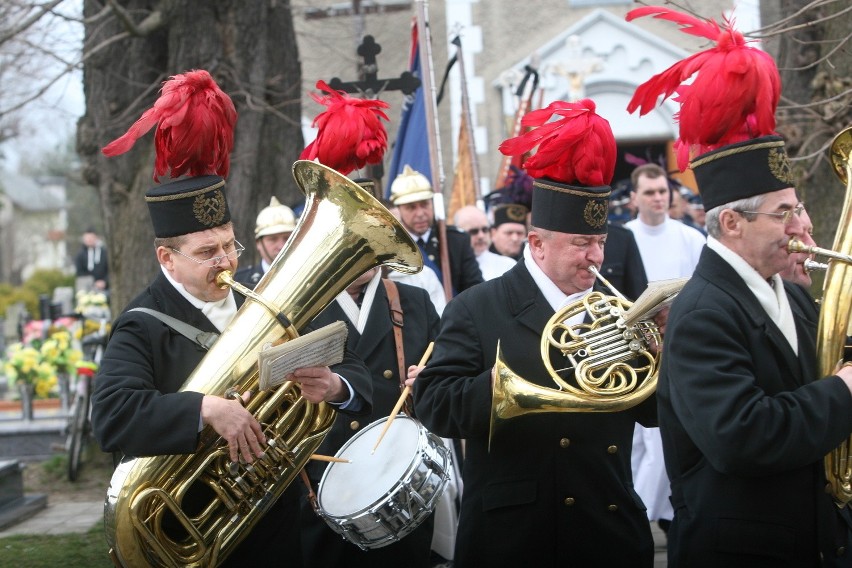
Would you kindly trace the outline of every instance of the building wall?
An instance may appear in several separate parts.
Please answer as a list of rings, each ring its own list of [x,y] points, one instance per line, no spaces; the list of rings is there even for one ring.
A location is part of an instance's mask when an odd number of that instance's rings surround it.
[[[486,193],[496,176],[501,159],[497,146],[508,135],[513,116],[513,102],[508,93],[507,74],[544,49],[567,30],[598,9],[604,9],[623,21],[624,15],[637,4],[621,0],[537,0],[521,3],[516,0],[437,0],[427,3],[432,32],[434,71],[438,85],[449,54],[456,49],[449,45],[450,34],[461,33],[465,56],[465,64],[480,170]],[[416,4],[412,1],[410,9],[382,15],[346,16],[314,20],[304,19],[304,8],[347,5],[317,0],[306,0],[293,6],[303,70],[303,89],[307,94],[318,78],[338,77],[347,81],[357,76],[356,47],[362,34],[372,34],[384,49],[378,59],[379,77],[395,77],[407,68],[411,18]],[[454,70],[450,76],[450,96],[439,108],[443,168],[447,179],[445,189],[451,186],[460,115],[460,83]],[[709,42],[680,32],[674,23],[644,18],[624,26],[636,26],[649,37],[669,43],[687,54],[706,47]],[[691,0],[683,3],[702,15],[721,22],[723,12],[732,6],[732,0]],[[380,97],[390,103],[388,133],[392,141],[395,136],[402,98],[399,93],[386,93]],[[560,92],[559,82],[567,83],[551,60],[550,67],[540,69],[542,83],[549,85],[551,94]],[[604,100],[626,87],[599,79],[593,98]],[[617,43],[620,38],[602,37],[599,42],[594,38],[580,48],[583,57],[597,57],[595,44]],[[306,96],[304,109],[308,121],[323,109]],[[641,81],[662,70],[647,64],[645,68],[633,72],[646,75]],[[551,100],[534,100],[536,106],[550,104]],[[636,51],[635,40],[627,49]],[[390,150],[386,157],[386,167],[390,162]],[[641,54],[629,53],[633,60]],[[586,83],[594,83],[591,73]],[[622,104],[620,99],[612,104]]]

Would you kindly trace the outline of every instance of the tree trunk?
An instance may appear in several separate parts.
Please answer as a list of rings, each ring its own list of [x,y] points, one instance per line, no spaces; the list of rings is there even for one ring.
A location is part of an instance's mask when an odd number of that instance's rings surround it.
[[[122,8],[137,27],[134,34],[114,11],[98,17],[104,5],[98,0],[85,0],[84,9],[86,19],[84,81],[86,112],[78,124],[78,151],[84,164],[86,180],[99,189],[109,253],[112,308],[120,311],[159,271],[154,252],[153,232],[144,199],[145,192],[153,186],[153,131],[141,139],[127,155],[106,159],[99,150],[121,134],[157,99],[162,82],[173,75],[194,69],[206,69],[233,100],[238,113],[232,162],[226,190],[237,237],[248,249],[242,260],[249,264],[254,250],[253,228],[256,215],[274,193],[282,202],[295,205],[303,198],[291,175],[291,167],[303,147],[300,100],[301,70],[289,3],[228,0],[193,2],[122,0]]]

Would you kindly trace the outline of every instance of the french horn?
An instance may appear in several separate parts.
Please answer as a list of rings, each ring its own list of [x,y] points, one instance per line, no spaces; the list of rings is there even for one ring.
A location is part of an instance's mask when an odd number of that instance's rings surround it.
[[[348,178],[313,161],[296,161],[292,173],[306,197],[305,209],[290,239],[232,321],[180,389],[227,397],[230,392],[256,391],[246,407],[260,423],[268,443],[264,457],[251,464],[231,463],[226,442],[208,426],[201,432],[199,446],[194,454],[135,458],[120,465],[113,476],[105,505],[105,528],[111,556],[117,566],[214,566],[225,560],[286,489],[322,441],[335,419],[334,408],[324,403],[312,404],[300,396],[298,386],[287,381],[273,391],[258,391],[257,353],[266,345],[291,338],[363,272],[381,264],[406,273],[417,272],[422,266],[422,256],[404,228],[377,200]]]
[[[616,290],[592,265],[589,269],[613,294],[594,291],[557,311],[546,324],[541,336],[540,349],[542,361],[557,388],[548,388],[530,382],[513,371],[505,362],[498,343],[496,362],[492,372],[492,399],[489,442],[507,420],[529,414],[559,412],[615,412],[628,409],[644,401],[655,392],[659,368],[661,338],[658,326],[651,318],[664,303],[670,303],[687,280],[682,279],[643,313],[629,313],[632,303]],[[569,325],[567,320],[583,314],[584,323]]]

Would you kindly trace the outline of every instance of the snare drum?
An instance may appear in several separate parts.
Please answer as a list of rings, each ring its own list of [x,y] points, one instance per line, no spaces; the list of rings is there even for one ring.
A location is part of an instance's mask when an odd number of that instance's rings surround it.
[[[441,439],[430,433],[416,421],[402,414],[397,416],[374,454],[372,450],[387,420],[383,418],[370,424],[348,441],[338,452],[335,457],[347,459],[352,463],[332,463],[326,468],[318,488],[318,513],[333,530],[363,550],[379,548],[397,541],[409,534],[432,513],[448,482],[452,465],[450,452]]]

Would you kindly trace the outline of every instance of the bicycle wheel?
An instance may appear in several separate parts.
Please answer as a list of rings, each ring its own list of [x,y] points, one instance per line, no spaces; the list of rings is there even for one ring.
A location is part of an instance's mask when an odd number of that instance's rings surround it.
[[[88,413],[90,401],[90,395],[87,388],[86,393],[78,393],[75,400],[73,416],[70,426],[68,456],[68,479],[73,482],[77,480],[88,435],[87,429]]]

